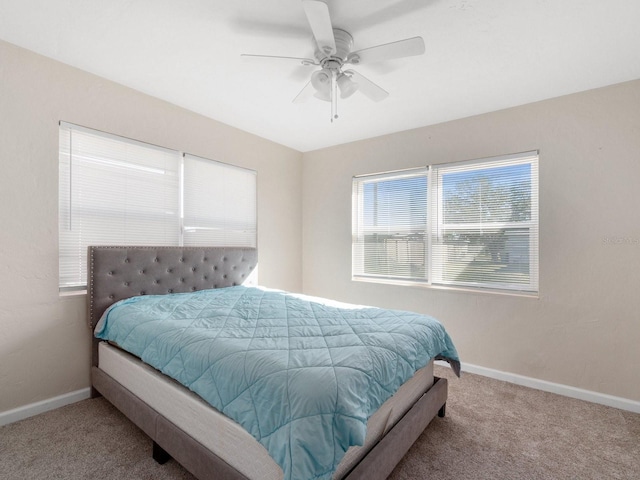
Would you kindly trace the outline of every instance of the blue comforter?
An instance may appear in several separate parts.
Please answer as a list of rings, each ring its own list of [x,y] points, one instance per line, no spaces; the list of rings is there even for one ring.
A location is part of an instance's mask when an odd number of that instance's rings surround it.
[[[240,424],[259,441],[282,468],[285,480],[329,479],[349,447],[364,444],[368,417],[409,378],[434,357],[446,359],[455,367],[460,367],[456,350],[442,325],[432,318],[415,313],[349,305],[267,289],[237,286],[182,294],[133,297],[116,303],[106,311],[94,332],[98,338],[112,341],[195,392],[217,409]]]

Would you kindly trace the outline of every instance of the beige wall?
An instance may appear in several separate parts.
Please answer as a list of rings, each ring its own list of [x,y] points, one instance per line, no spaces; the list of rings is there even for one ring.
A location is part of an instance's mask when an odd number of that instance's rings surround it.
[[[640,81],[632,82],[494,113],[304,154],[278,145],[121,86],[4,43],[0,43],[0,221],[0,412],[89,386],[89,333],[85,325],[85,296],[59,298],[57,283],[57,176],[58,120],[63,120],[258,170],[260,281],[264,285],[360,303],[420,311],[440,318],[454,337],[464,362],[640,401],[640,386],[636,380],[640,364],[640,187]],[[541,237],[540,299],[351,282],[351,175],[530,150],[540,149]],[[622,238],[618,245],[604,240]]]
[[[640,401],[640,243],[640,80],[601,89],[304,154],[303,186],[303,285],[305,293],[352,302],[418,311],[439,317],[451,333],[465,363]],[[539,149],[540,153],[540,299],[355,282],[351,280],[351,177],[355,175]]]
[[[0,205],[0,412],[73,391],[89,386],[89,356],[90,334],[85,324],[85,296],[60,298],[58,294],[57,219],[58,122],[62,120],[258,170],[259,266],[260,281],[266,285],[296,291],[301,290],[301,157],[300,153],[214,121],[108,81],[4,43],[0,43]]]

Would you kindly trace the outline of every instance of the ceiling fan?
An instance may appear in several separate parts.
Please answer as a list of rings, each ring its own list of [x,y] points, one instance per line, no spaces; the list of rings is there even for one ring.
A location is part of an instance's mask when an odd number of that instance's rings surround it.
[[[358,65],[423,54],[425,50],[424,40],[419,36],[367,48],[352,52],[353,38],[347,31],[333,27],[327,3],[317,0],[302,0],[302,5],[314,37],[315,49],[314,58],[287,57],[270,55],[241,54],[242,56],[292,60],[307,66],[317,66],[321,68],[313,72],[310,80],[294,99],[294,103],[304,102],[312,96],[331,103],[331,122],[338,118],[337,111],[338,90],[341,98],[346,98],[359,91],[372,100],[378,102],[389,96],[388,92],[362,75],[351,69],[343,69],[347,64]]]

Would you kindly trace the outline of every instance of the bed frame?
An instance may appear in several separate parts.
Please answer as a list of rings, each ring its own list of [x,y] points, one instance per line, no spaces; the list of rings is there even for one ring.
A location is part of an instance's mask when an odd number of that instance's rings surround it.
[[[93,335],[93,329],[104,311],[113,303],[121,299],[139,295],[176,293],[231,286],[242,284],[257,266],[257,250],[249,248],[205,247],[169,247],[91,246],[88,250],[88,318],[93,340],[91,378],[91,397],[102,395],[153,440],[153,457],[161,464],[173,458],[200,480],[256,480],[249,479],[164,417],[111,377],[98,368],[98,341]],[[447,379],[434,377],[434,383],[386,435],[340,480],[385,480],[435,416],[444,416],[447,397]]]

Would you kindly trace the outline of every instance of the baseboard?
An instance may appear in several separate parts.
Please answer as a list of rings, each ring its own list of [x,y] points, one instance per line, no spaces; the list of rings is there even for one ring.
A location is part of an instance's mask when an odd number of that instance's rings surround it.
[[[636,413],[640,413],[640,402],[632,400],[600,393],[542,380],[483,367],[465,363],[461,363],[461,368],[463,372],[467,372],[515,384],[568,397],[587,401]],[[450,366],[445,362],[438,361],[437,364],[445,366]]]
[[[608,406],[640,414],[640,402],[623,398],[577,388],[511,373],[501,371],[462,362],[461,366],[463,371],[544,391]],[[90,387],[79,390],[3,412],[0,412],[0,426],[5,425],[76,402],[90,398]],[[439,361],[436,364],[449,367],[448,363]]]
[[[5,425],[43,413],[73,403],[90,398],[90,387],[79,390],[41,401],[30,404],[0,413],[0,426]]]

